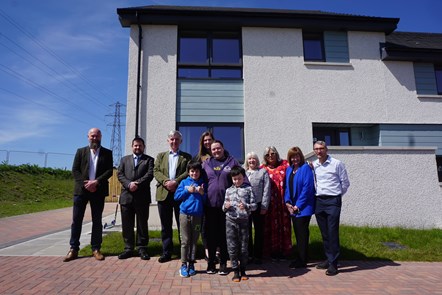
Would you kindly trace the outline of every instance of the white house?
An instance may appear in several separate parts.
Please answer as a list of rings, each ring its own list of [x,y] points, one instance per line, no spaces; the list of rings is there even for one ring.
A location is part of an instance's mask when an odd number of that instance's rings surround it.
[[[199,136],[207,129],[211,129],[233,155],[242,161],[246,153],[253,150],[261,154],[266,146],[275,145],[283,158],[290,147],[299,146],[309,158],[313,158],[312,143],[317,139],[325,140],[330,148],[330,153],[345,162],[352,186],[345,197],[341,219],[343,224],[377,226],[396,226],[418,228],[442,228],[442,86],[442,34],[395,32],[399,19],[310,11],[200,7],[146,6],[117,9],[122,26],[130,28],[126,139],[126,150],[130,152],[130,143],[135,134],[145,138],[147,154],[154,155],[167,149],[166,137],[170,130],[179,129],[184,135],[183,150],[196,155]]]

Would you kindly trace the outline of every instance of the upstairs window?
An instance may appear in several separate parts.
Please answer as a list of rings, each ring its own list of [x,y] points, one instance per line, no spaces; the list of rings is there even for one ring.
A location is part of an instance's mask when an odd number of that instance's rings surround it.
[[[349,63],[349,58],[348,41],[347,32],[341,31],[326,31],[322,32],[303,32],[304,61],[322,62]]]
[[[412,65],[414,66],[414,71],[416,87],[416,91],[418,95],[442,95],[442,65],[438,64],[426,63],[420,63],[416,62]]]
[[[325,61],[325,55],[324,50],[323,37],[322,33],[304,33],[303,36],[304,58],[305,61]]]
[[[181,31],[179,35],[178,74],[178,78],[201,78],[220,79],[225,78],[242,79],[242,62],[241,41],[239,32],[224,32],[190,31]]]

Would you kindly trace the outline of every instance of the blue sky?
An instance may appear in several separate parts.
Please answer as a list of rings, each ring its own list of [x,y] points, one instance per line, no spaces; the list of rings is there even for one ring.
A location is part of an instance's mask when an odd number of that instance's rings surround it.
[[[70,168],[76,148],[87,144],[87,130],[91,127],[99,127],[103,132],[102,146],[110,147],[114,108],[115,102],[126,103],[129,29],[121,27],[116,12],[117,8],[152,5],[215,6],[315,10],[371,16],[400,18],[397,31],[442,33],[442,0],[407,1],[403,0],[300,0],[214,1],[188,0],[184,1],[90,0],[63,1],[57,0],[2,0],[0,14],[0,163],[8,159],[10,164],[28,163],[51,167]],[[121,128],[121,137],[124,141],[124,127]],[[125,124],[125,118],[121,117],[121,124]]]

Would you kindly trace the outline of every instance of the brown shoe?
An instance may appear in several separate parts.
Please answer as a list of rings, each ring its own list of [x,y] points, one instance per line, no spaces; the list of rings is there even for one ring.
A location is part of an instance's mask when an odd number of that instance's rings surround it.
[[[94,250],[93,253],[93,257],[95,257],[95,259],[101,261],[105,259],[104,255],[99,251],[101,250]]]
[[[70,249],[66,256],[64,257],[63,262],[68,262],[74,260],[78,258],[78,251],[73,249]]]

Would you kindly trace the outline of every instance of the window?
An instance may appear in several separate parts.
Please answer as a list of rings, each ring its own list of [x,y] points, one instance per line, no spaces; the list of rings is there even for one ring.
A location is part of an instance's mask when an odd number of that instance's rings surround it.
[[[178,78],[208,78],[217,79],[227,78],[242,79],[242,64],[241,41],[239,32],[216,32],[194,31],[180,31],[179,36],[178,76]]]
[[[320,140],[325,141],[327,145],[342,146],[351,146],[350,133],[350,128],[346,128],[338,127],[334,128],[324,127],[313,127],[313,142]]]
[[[303,36],[304,56],[304,60],[307,61],[325,61],[325,56],[324,52],[323,39],[322,33],[304,33]]]
[[[437,93],[438,95],[442,95],[442,65],[436,65],[435,68],[436,83],[437,87]]]
[[[349,53],[347,32],[343,31],[326,31],[322,32],[303,32],[304,61],[322,62],[349,63]]]
[[[442,156],[438,155],[436,156],[437,168],[439,182],[442,182]]]
[[[244,150],[244,140],[243,123],[228,123],[224,124],[220,123],[180,123],[178,129],[183,135],[183,142],[181,146],[182,150],[189,153],[194,156],[198,153],[199,145],[199,141],[201,134],[207,130],[210,130],[214,135],[216,139],[222,141],[226,150],[235,158],[242,163],[245,157]]]

